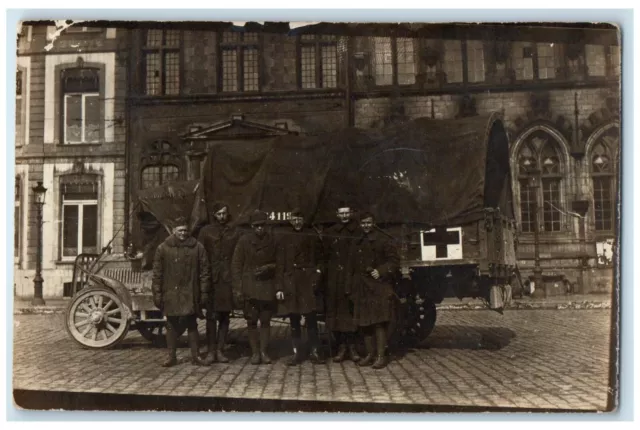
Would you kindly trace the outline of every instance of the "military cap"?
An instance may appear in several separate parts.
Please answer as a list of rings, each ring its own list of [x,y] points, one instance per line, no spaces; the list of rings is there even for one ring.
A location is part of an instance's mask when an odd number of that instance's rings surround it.
[[[358,218],[359,220],[363,220],[367,218],[370,218],[375,219],[375,217],[372,212],[366,211],[365,211],[361,213]]]
[[[304,215],[302,211],[299,207],[297,207],[292,210],[291,211],[291,216],[292,218],[297,217],[304,217]]]
[[[182,226],[188,226],[189,223],[187,218],[183,216],[181,216],[174,219],[173,224],[174,228],[175,228]]]
[[[250,217],[250,222],[252,225],[255,224],[265,224],[268,218],[266,213],[262,211],[258,210],[255,210]]]
[[[226,207],[228,208],[228,204],[225,203],[220,201],[218,201],[214,203],[212,207],[213,213],[216,213]]]

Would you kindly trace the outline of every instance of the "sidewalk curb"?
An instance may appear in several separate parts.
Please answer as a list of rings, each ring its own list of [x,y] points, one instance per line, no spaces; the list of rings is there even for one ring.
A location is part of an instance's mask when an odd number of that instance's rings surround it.
[[[505,308],[505,310],[578,310],[601,309],[611,309],[611,302],[590,302],[586,301],[584,302],[545,303],[544,302],[536,303],[518,302],[512,303]],[[436,305],[437,310],[484,310],[488,309],[485,305],[473,303],[466,304],[444,304]]]

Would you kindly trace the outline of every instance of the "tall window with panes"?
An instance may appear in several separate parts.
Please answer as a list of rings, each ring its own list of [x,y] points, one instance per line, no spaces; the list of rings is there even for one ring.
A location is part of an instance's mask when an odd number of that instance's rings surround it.
[[[260,39],[258,33],[250,32],[235,32],[227,31],[220,34],[220,70],[221,80],[220,84],[222,92],[252,92],[260,90],[260,81],[259,77],[260,69]]]
[[[523,232],[533,232],[535,228],[535,222],[542,214],[540,231],[553,232],[561,231],[562,227],[561,196],[562,168],[559,155],[559,145],[543,131],[535,134],[523,144],[520,150],[518,160],[518,173],[520,193],[520,213]],[[539,174],[541,182],[537,194],[530,186],[530,179],[532,174]],[[541,208],[541,214],[539,209],[536,215],[536,208]]]
[[[21,222],[22,218],[21,214],[22,206],[22,200],[21,196],[22,190],[22,182],[20,176],[16,176],[15,179],[14,202],[14,262],[17,263],[20,261],[20,256],[22,236],[22,227]]]
[[[556,65],[554,44],[550,43],[514,42],[514,68],[517,80],[541,80],[554,79],[556,76]]]
[[[70,68],[62,71],[62,98],[63,140],[65,144],[96,143],[100,141],[100,129],[102,114],[100,91],[100,70],[93,68]]]
[[[156,165],[151,165],[147,166],[142,169],[141,180],[143,189],[162,185],[171,182],[179,180],[179,168],[172,164],[158,164]]]
[[[99,222],[98,199],[98,183],[91,181],[61,183],[62,207],[62,228],[61,255],[63,259],[73,258],[82,253],[94,253],[99,252],[98,245],[98,230]]]
[[[614,198],[614,173],[613,152],[617,142],[615,137],[610,135],[602,137],[592,150],[591,162],[593,189],[595,230],[604,232],[613,230]]]
[[[300,45],[299,66],[300,86],[302,89],[325,88],[335,88],[337,85],[337,37],[332,35],[301,35],[299,40]]]
[[[15,133],[16,145],[21,145],[24,140],[24,125],[22,112],[23,106],[23,75],[24,75],[22,70],[16,70],[16,106],[15,129]]]
[[[172,30],[154,29],[145,31],[143,51],[144,73],[144,82],[145,94],[153,96],[168,95],[176,95],[180,93],[180,57],[181,35],[180,30]]]
[[[379,86],[402,85],[412,85],[416,83],[415,40],[411,38],[381,37],[373,37],[374,63],[374,73],[373,73],[375,84]]]
[[[485,81],[485,69],[484,46],[484,42],[481,40],[466,40],[467,81],[471,83],[477,83]]]

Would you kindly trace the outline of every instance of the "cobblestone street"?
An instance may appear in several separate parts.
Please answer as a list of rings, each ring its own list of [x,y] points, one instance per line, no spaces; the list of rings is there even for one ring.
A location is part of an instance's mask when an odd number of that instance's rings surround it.
[[[308,363],[292,368],[285,365],[284,358],[290,353],[287,324],[275,324],[272,354],[276,360],[273,365],[253,366],[248,363],[243,320],[233,319],[231,341],[240,341],[228,350],[232,363],[198,367],[187,364],[188,350],[185,343],[179,351],[180,364],[168,370],[159,366],[166,354],[145,340],[133,330],[116,349],[99,351],[82,349],[66,335],[63,315],[15,315],[13,389],[145,395],[159,395],[339,402],[360,402],[467,407],[582,410],[606,410],[608,401],[610,346],[610,309],[591,310],[509,310],[502,315],[489,311],[440,311],[435,331],[422,345],[395,357],[387,368],[378,371],[359,367],[350,362],[314,366]],[[200,325],[200,334],[204,335],[204,324]]]

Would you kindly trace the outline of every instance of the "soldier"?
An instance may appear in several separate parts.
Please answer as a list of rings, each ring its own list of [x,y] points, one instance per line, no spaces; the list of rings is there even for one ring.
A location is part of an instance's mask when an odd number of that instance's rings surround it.
[[[278,315],[288,316],[290,320],[293,349],[294,354],[286,364],[294,366],[303,361],[301,346],[301,316],[305,317],[310,348],[309,357],[314,364],[319,364],[323,363],[318,350],[319,346],[318,327],[317,320],[318,296],[322,271],[321,266],[322,245],[318,234],[310,228],[304,228],[304,216],[299,209],[294,209],[291,213],[291,224],[294,231],[283,234],[277,242],[276,261],[276,280],[278,304]]]
[[[176,353],[178,338],[178,327],[188,327],[188,338],[192,363],[198,365],[207,365],[198,356],[198,340],[197,317],[202,315],[202,310],[208,300],[210,277],[209,261],[204,247],[193,237],[189,235],[187,218],[178,218],[174,223],[172,234],[156,250],[153,267],[152,287],[154,304],[161,310],[166,317],[166,336],[169,353],[167,359],[161,366],[170,367],[177,364]]]
[[[207,314],[206,333],[208,346],[206,362],[210,364],[217,361],[226,364],[229,360],[223,353],[229,328],[230,314],[233,309],[233,300],[231,270],[231,261],[235,247],[239,237],[237,229],[229,225],[230,215],[226,203],[217,202],[213,205],[212,222],[201,229],[198,238],[205,248],[209,257],[211,266],[211,287],[210,300],[207,306]]]
[[[253,231],[243,236],[239,239],[234,252],[232,262],[232,273],[233,289],[241,294],[244,305],[244,315],[247,322],[248,334],[252,353],[251,364],[268,364],[272,362],[267,354],[267,350],[270,336],[270,320],[276,308],[275,273],[275,245],[271,235],[264,229],[267,218],[266,212],[256,211],[250,217],[251,226]],[[260,333],[256,326],[260,320]]]
[[[356,350],[357,328],[353,318],[353,303],[347,298],[345,290],[347,274],[346,267],[351,243],[359,234],[359,225],[352,217],[351,207],[342,201],[337,211],[338,223],[329,228],[323,233],[324,253],[327,260],[326,265],[328,271],[327,278],[326,324],[332,331],[338,345],[337,355],[333,358],[333,362],[343,362],[347,357],[356,363],[361,359]]]
[[[391,317],[393,292],[393,285],[399,264],[399,257],[397,249],[391,238],[375,227],[373,214],[364,212],[360,217],[360,224],[363,234],[352,246],[348,270],[350,282],[347,287],[347,293],[355,303],[354,317],[364,336],[367,355],[360,361],[359,366],[371,366],[376,369],[386,367],[387,328]]]

